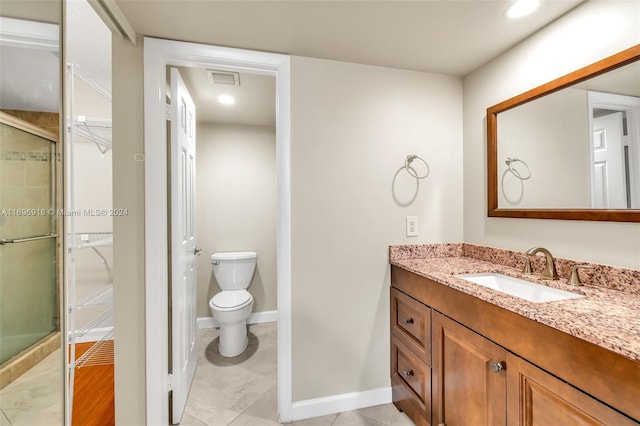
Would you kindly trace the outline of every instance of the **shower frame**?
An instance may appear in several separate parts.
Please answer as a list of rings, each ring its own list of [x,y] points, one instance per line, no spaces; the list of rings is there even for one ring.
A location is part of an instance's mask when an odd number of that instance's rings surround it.
[[[10,114],[0,111],[0,123],[31,134],[49,141],[54,144],[53,171],[54,184],[52,189],[54,193],[54,213],[51,218],[54,231],[52,235],[46,237],[55,239],[56,269],[55,273],[56,281],[56,330],[44,337],[5,362],[3,368],[10,368],[22,362],[32,354],[39,351],[41,347],[45,349],[47,355],[52,352],[53,346],[60,348],[64,339],[61,332],[63,328],[64,310],[63,295],[64,271],[63,264],[64,254],[62,242],[63,228],[63,221],[57,219],[57,213],[63,204],[63,170],[61,162],[63,148],[63,144],[59,143],[59,135],[30,122]],[[57,338],[58,343],[53,345],[50,343]],[[24,111],[30,115],[39,112]],[[18,378],[11,376],[9,383]],[[60,127],[60,119],[58,115],[58,130]],[[23,373],[29,370],[24,368]],[[18,244],[20,239],[15,239]]]

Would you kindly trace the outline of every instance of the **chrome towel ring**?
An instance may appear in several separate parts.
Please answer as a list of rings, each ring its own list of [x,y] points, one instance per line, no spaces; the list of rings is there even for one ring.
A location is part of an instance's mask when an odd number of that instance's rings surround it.
[[[521,180],[528,180],[532,175],[529,167],[526,162],[520,159],[514,157],[514,158],[507,157],[505,162],[508,168],[508,171],[512,173],[515,177]],[[523,176],[518,170],[514,168],[514,163],[519,162],[527,169],[527,176]]]
[[[428,176],[430,171],[429,166],[425,160],[418,156],[413,154],[407,156],[405,161],[404,168],[410,175],[418,180],[424,179]],[[426,166],[426,171],[423,175],[419,175],[413,167],[411,167],[411,163],[416,159],[422,162]]]

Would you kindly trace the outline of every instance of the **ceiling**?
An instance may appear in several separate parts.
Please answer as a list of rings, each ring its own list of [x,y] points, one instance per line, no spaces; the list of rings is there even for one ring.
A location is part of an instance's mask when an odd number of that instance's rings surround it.
[[[5,28],[0,24],[0,108],[54,112],[59,110],[60,77],[59,56],[59,48],[54,48],[46,43],[36,43],[22,36],[20,42],[11,42],[9,38],[5,38],[5,31],[13,35],[12,28]],[[66,21],[67,26],[66,62],[81,65],[82,76],[90,77],[92,82],[110,90],[111,72],[111,33],[86,1],[72,1],[69,5]],[[46,35],[46,40],[53,45],[58,45],[58,25],[51,24],[59,20],[60,2],[51,0],[46,1],[36,0],[0,0],[0,15],[4,17],[18,18],[38,22],[29,28],[25,22],[20,28],[25,30],[23,36],[39,36]]]
[[[168,1],[146,0],[115,0],[136,31],[140,35],[303,56],[462,76],[484,64],[584,1],[582,0],[541,0],[541,6],[534,14],[517,20],[507,20],[503,14],[512,0],[424,0],[402,1],[364,0],[342,1],[331,0],[245,1],[178,0]]]
[[[276,92],[275,77],[271,76],[241,73],[238,86],[223,84],[215,84],[210,82],[205,69],[179,67],[180,73],[188,87],[196,105],[196,114],[198,123],[218,123],[259,126],[275,127],[276,123],[275,111],[276,103]],[[233,96],[236,101],[235,105],[222,105],[217,100],[218,96],[226,94]]]
[[[0,0],[0,16],[10,17],[18,19],[23,19],[41,22],[58,24],[60,22],[61,8],[61,0]]]
[[[55,112],[59,110],[59,94],[60,90],[59,67],[59,57],[57,52],[35,49],[29,49],[7,46],[0,46],[0,105],[0,109],[31,110],[50,112]]]
[[[504,12],[512,0],[351,0],[226,1],[222,0],[115,0],[139,35],[195,42],[413,70],[463,76],[484,64],[583,2],[583,0],[543,0],[540,8],[531,16],[512,21],[504,18]],[[198,108],[199,121],[260,125],[275,125],[275,83],[272,77],[241,74],[241,87],[215,87],[208,81],[205,70],[181,70],[192,91]],[[0,15],[56,22],[59,2],[51,0],[0,0]],[[109,67],[104,49],[77,49],[72,39],[67,53],[74,53],[74,62],[90,64],[92,68]],[[82,19],[70,19],[67,34],[92,34],[85,29],[95,24]],[[233,92],[238,101],[232,106],[221,105],[215,100],[220,91]],[[72,8],[82,2],[68,2]]]
[[[378,0],[334,1],[330,0],[248,1],[217,1],[189,0],[160,1],[148,0],[115,0],[139,35],[334,60],[463,76],[487,62],[578,5],[583,0],[542,0],[542,5],[534,15],[513,21],[504,18],[504,12],[512,0],[454,0],[382,1]],[[241,87],[214,86],[208,81],[205,70],[182,69],[183,77],[190,88],[198,109],[198,122],[275,125],[275,83],[272,77],[241,74]],[[228,92],[238,99],[234,106],[219,105],[216,99],[221,92]]]

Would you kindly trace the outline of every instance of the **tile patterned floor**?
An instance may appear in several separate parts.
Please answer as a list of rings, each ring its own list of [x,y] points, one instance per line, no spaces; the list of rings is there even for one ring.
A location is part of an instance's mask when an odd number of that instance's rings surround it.
[[[63,424],[62,403],[63,381],[62,352],[59,348],[23,375],[0,391],[0,426],[42,426],[59,425]]]
[[[249,346],[241,356],[231,359],[221,357],[217,351],[218,329],[198,330],[198,366],[181,426],[270,426],[279,425],[277,414],[277,403],[276,368],[277,362],[276,323],[254,324],[249,327]],[[0,426],[18,425],[39,426],[62,425],[62,405],[59,397],[62,374],[60,367],[60,349],[52,354],[18,380],[0,391]],[[296,426],[413,426],[412,422],[391,404],[387,404],[349,412],[325,416],[291,423]]]
[[[276,356],[276,323],[264,323],[249,326],[249,345],[246,351],[238,357],[230,359],[222,358],[217,351],[218,329],[198,330],[198,365],[181,426],[269,426],[280,425],[277,415]],[[326,416],[290,423],[297,426],[412,426],[412,422],[391,404]]]

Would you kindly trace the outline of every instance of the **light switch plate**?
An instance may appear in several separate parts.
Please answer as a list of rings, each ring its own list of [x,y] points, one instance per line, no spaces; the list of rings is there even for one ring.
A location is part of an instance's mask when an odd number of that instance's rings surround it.
[[[409,237],[417,237],[418,235],[418,217],[416,216],[407,216],[406,219],[406,236]]]

